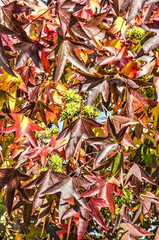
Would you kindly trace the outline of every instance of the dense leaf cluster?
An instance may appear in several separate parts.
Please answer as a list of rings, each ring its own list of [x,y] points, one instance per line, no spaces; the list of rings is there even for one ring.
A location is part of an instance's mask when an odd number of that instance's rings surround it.
[[[28,1],[0,0],[0,192],[0,238],[4,239],[27,240],[50,239],[63,240],[80,239],[121,240],[144,239],[159,240],[158,218],[159,214],[159,160],[158,156],[159,146],[159,27],[159,1],[135,0],[91,0],[87,1],[69,0]]]

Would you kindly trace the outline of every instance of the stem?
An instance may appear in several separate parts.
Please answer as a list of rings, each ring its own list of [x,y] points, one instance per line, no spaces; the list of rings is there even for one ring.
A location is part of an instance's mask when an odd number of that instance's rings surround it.
[[[45,11],[34,19],[23,28],[25,29],[31,24],[35,21],[40,17],[42,16],[47,12],[56,7],[54,6],[56,5],[54,5],[50,7]]]
[[[156,200],[158,198],[150,196],[140,193],[140,196],[146,198],[155,199]]]

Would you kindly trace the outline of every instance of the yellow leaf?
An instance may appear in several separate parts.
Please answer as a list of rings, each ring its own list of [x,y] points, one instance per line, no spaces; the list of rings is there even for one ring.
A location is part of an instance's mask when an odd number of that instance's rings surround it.
[[[118,49],[121,49],[120,39],[115,39],[111,40],[106,40],[106,42],[104,42],[104,46],[110,46],[114,47]]]
[[[145,133],[144,136],[145,138],[150,140],[151,142],[155,144],[155,140],[152,135],[151,137],[150,135]]]
[[[56,91],[54,91],[53,94],[53,98],[54,102],[60,105],[62,105],[62,96]]]
[[[85,52],[80,49],[76,49],[74,50],[79,59],[85,61],[83,62],[87,62],[88,58],[88,56]]]
[[[115,20],[115,24],[112,30],[112,33],[117,33],[115,32],[121,31],[121,32],[123,35],[126,31],[128,27],[128,25],[126,25],[126,21],[121,17],[117,17],[116,22]]]
[[[22,142],[27,139],[23,137],[24,138],[21,138],[14,142],[16,142],[17,143]]]
[[[137,62],[132,61],[128,62],[121,70],[120,73],[123,74],[124,74],[130,78],[135,78],[136,76],[137,71],[141,69],[140,68]]]
[[[118,49],[121,49],[121,46],[120,39],[116,39],[110,40],[108,39],[103,42],[101,38],[97,37],[94,37],[95,43],[96,41],[97,49],[101,51],[105,51],[108,50],[104,47],[110,47],[108,46],[113,47],[114,47]]]
[[[27,90],[26,86],[23,81],[20,75],[14,72],[17,77],[14,77],[4,71],[4,72],[0,77],[0,90],[3,90],[9,92],[10,94],[13,98],[14,99],[10,99],[10,106],[11,110],[14,110],[15,105],[16,101],[16,94],[17,88],[19,88],[26,92],[27,92]]]
[[[66,92],[67,88],[62,84],[56,84],[56,89],[64,93]]]
[[[3,73],[0,77],[0,88],[1,90],[5,90],[5,91],[9,90],[13,92],[17,87],[22,89],[22,90],[27,92],[26,86],[25,85],[20,75],[14,72],[17,77],[14,77],[9,74],[5,72],[4,71],[4,75]]]
[[[89,5],[92,10],[93,14],[94,13],[96,12],[96,8],[100,8],[100,6],[98,2],[98,0],[89,0]]]
[[[104,137],[104,130],[100,128],[95,128],[91,131],[93,131],[96,137]]]
[[[131,210],[134,211],[138,210],[141,204],[138,204]]]
[[[153,129],[156,130],[158,118],[159,112],[159,103],[153,108],[152,109],[150,112],[152,115],[151,114],[151,119],[153,119]]]
[[[100,37],[94,36],[93,38],[96,43],[97,49],[99,50],[103,50],[103,48],[102,39]]]

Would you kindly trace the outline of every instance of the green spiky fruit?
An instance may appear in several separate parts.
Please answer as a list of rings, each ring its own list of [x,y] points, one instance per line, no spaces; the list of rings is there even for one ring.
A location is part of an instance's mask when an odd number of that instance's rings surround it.
[[[133,28],[129,28],[127,31],[126,35],[129,37],[137,39],[141,39],[145,34],[145,30],[143,28],[139,27],[135,27]]]
[[[59,129],[55,127],[51,129],[51,133],[54,134],[55,134],[59,133]]]
[[[83,115],[88,117],[95,118],[99,117],[99,113],[97,109],[94,108],[96,107],[89,105],[85,106],[84,106],[82,111]]]
[[[50,163],[53,167],[54,171],[59,172],[64,172],[62,171],[63,163],[63,158],[59,155],[61,154],[56,153],[54,154],[52,154],[49,160]]]
[[[126,33],[127,36],[132,37],[133,33],[133,28],[129,28]]]
[[[147,99],[154,100],[154,88],[152,85],[151,87],[145,88],[141,88],[140,91]]]
[[[66,101],[69,102],[81,102],[81,96],[80,96],[76,93],[77,92],[72,90],[72,89],[68,89],[70,90],[67,90],[64,96]]]
[[[80,111],[80,102],[70,102],[65,105],[65,109],[62,111],[61,115],[61,119],[64,120],[68,118],[72,118],[78,115]]]
[[[128,189],[124,189],[123,192],[125,196],[122,196],[121,199],[121,203],[123,203],[127,205],[129,205],[129,204],[133,199],[133,194],[132,190]]]

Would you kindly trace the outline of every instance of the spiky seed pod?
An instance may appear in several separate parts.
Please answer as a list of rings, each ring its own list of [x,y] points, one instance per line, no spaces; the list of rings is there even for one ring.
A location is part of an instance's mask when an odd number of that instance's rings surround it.
[[[56,153],[54,154],[52,154],[49,160],[50,163],[53,167],[54,171],[59,172],[64,172],[62,171],[63,163],[63,158],[59,155],[61,154]]]
[[[81,102],[81,98],[82,100],[81,96],[80,96],[76,93],[77,92],[72,90],[72,89],[68,89],[70,90],[67,90],[64,96],[66,101],[69,102]]]
[[[85,106],[84,105],[82,112],[83,115],[89,117],[93,118],[97,118],[99,115],[99,113],[97,109],[94,108],[96,107],[89,105]]]
[[[70,102],[65,105],[65,109],[62,111],[61,115],[61,119],[64,120],[68,118],[72,118],[77,115],[79,114],[80,110],[80,102]]]
[[[127,36],[133,38],[137,39],[141,39],[145,34],[145,30],[143,28],[139,27],[135,27],[133,28],[129,28],[126,33]]]

